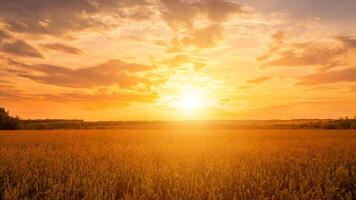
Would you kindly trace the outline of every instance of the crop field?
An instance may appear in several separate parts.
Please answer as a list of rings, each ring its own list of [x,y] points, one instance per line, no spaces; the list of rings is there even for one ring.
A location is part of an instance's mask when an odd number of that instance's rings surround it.
[[[336,130],[244,130],[222,129],[208,130],[190,129],[170,130],[114,130],[40,131],[16,131],[0,132],[0,199],[122,199],[129,200],[162,199],[198,200],[281,199],[356,199],[356,131]]]

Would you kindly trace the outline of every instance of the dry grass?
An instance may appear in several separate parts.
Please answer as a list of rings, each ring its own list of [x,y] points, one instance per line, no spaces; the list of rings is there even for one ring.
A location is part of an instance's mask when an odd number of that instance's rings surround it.
[[[48,131],[0,132],[0,193],[3,199],[163,199],[179,199],[183,200],[218,199],[356,199],[356,132],[348,131],[298,130],[162,130],[111,131]]]

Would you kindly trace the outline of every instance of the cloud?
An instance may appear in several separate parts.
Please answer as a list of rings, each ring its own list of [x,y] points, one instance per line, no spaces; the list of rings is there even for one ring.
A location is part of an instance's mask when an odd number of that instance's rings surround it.
[[[36,49],[36,48],[29,44],[25,41],[21,39],[18,39],[12,35],[9,31],[0,29],[0,52],[2,52],[13,55],[17,56],[32,57],[43,58],[43,56],[41,52]]]
[[[28,96],[24,94],[24,92],[18,89],[12,85],[9,85],[9,82],[5,82],[6,84],[6,85],[0,82],[0,100],[11,101],[11,102],[25,100],[27,97]]]
[[[345,36],[337,36],[336,39],[343,43],[346,48],[352,49],[356,48],[356,39],[355,37]]]
[[[269,47],[268,51],[264,54],[256,58],[257,61],[264,61],[270,57],[274,53],[280,49],[284,43],[286,36],[285,32],[279,31],[274,34],[271,35],[271,38],[272,42],[269,46]]]
[[[338,36],[334,38],[330,38],[328,41],[320,42],[322,41],[314,41],[294,42],[288,41],[284,35],[272,35],[272,43],[266,53],[256,58],[260,62],[262,67],[293,67],[316,66],[323,70],[327,70],[340,65],[346,65],[350,57],[348,53],[356,48],[356,40],[351,37],[342,36]]]
[[[158,97],[157,93],[153,92],[113,92],[106,89],[100,89],[89,92],[77,91],[79,92],[48,93],[32,93],[29,91],[24,91],[19,89],[14,86],[10,85],[0,85],[0,102],[18,102],[22,103],[30,101],[33,102],[40,102],[41,105],[45,105],[47,103],[52,102],[64,104],[72,104],[88,110],[99,110],[109,108],[118,107],[122,107],[127,106],[133,103],[150,103],[155,101]]]
[[[173,67],[177,67],[187,63],[190,63],[192,60],[191,56],[190,56],[186,54],[178,54],[171,58],[167,59],[163,61],[163,64],[169,65]]]
[[[193,1],[171,0],[162,0],[163,7],[161,11],[162,17],[167,23],[170,26],[174,29],[185,28],[191,29],[194,27],[194,23],[197,18],[205,17],[210,21],[214,23],[219,23],[224,21],[233,14],[245,12],[244,8],[240,5],[231,1],[223,0],[203,0]]]
[[[1,30],[0,28],[0,43],[3,41],[1,40],[8,39],[12,38],[11,34],[4,30]]]
[[[199,29],[195,29],[192,33],[182,39],[182,41],[185,46],[189,46],[192,45],[201,48],[209,48],[214,46],[222,37],[223,27],[219,24],[212,24],[207,27]]]
[[[175,33],[180,33],[180,36],[175,37],[171,42],[171,46],[169,47],[169,51],[179,51],[183,49],[187,46],[194,46],[200,48],[211,48],[222,38],[221,36],[223,32],[223,23],[229,19],[232,15],[237,14],[246,13],[246,9],[236,2],[224,0],[207,0],[191,1],[169,0],[162,0],[162,7],[160,11],[162,18]]]
[[[245,81],[248,83],[251,84],[259,84],[263,83],[272,79],[272,77],[261,77],[259,78]]]
[[[354,100],[344,100],[329,98],[324,100],[310,99],[291,101],[287,103],[278,103],[270,105],[259,107],[254,107],[239,111],[238,113],[231,113],[233,118],[248,119],[280,119],[303,118],[337,118],[341,116],[339,115],[347,116],[347,115],[351,116],[355,113],[356,109]]]
[[[350,92],[356,92],[356,86],[352,86],[350,89]]]
[[[223,23],[235,14],[246,13],[245,8],[236,2],[228,0],[202,0],[194,1],[172,0],[151,1],[139,0],[127,0],[123,1],[117,0],[74,0],[70,1],[54,0],[39,0],[32,2],[25,0],[4,0],[0,2],[0,22],[5,23],[11,32],[32,34],[37,35],[46,34],[58,36],[73,36],[70,33],[90,30],[99,32],[103,30],[119,27],[132,22],[139,22],[157,17],[164,21],[171,28],[183,45],[194,46],[202,48],[211,48],[221,36],[223,28]],[[57,45],[56,49],[66,49]]]
[[[179,37],[174,37],[167,46],[168,46],[167,52],[172,53],[180,52],[189,47],[206,48],[211,48],[215,46],[222,38],[222,36],[224,29],[220,24],[212,24],[208,26],[203,28],[197,28],[193,29],[188,33],[186,33],[183,37],[177,38]]]
[[[245,90],[253,88],[249,85],[243,84],[239,86],[236,88],[240,90]]]
[[[16,41],[6,42],[2,43],[0,46],[0,51],[17,56],[34,57],[39,58],[43,58],[43,56],[41,52],[40,52],[34,47],[30,45],[26,42],[22,40],[14,40]]]
[[[314,1],[306,0],[291,1],[279,0],[268,1],[260,0],[247,0],[247,2],[252,4],[256,8],[261,10],[265,10],[269,12],[287,12],[290,16],[301,19],[305,19],[318,17],[327,22],[333,21],[337,22],[344,21],[352,22],[356,16],[353,8],[356,8],[356,2],[353,0],[343,0],[342,2],[335,0],[312,0]]]
[[[345,69],[343,70],[326,72],[322,73],[318,73],[306,76],[299,78],[299,80],[298,84],[303,85],[312,85],[325,84],[341,82],[356,82],[356,68],[348,68],[350,69]]]
[[[22,89],[17,86],[16,82],[12,82],[7,80],[0,79],[0,103],[5,102],[39,102],[44,103],[53,102],[65,104],[73,104],[88,108],[89,107],[92,109],[100,109],[105,107],[120,106],[126,106],[132,103],[138,102],[143,103],[147,102],[148,103],[155,101],[158,97],[158,94],[156,92],[148,90],[145,91],[141,90],[119,90],[116,88],[105,87],[101,87],[93,89],[86,90],[71,88],[67,91],[64,89],[59,92],[49,92],[26,90]],[[0,74],[1,75],[6,75],[4,74]]]
[[[137,17],[132,17],[133,16],[137,16],[142,13],[140,8],[135,8],[135,6],[144,6],[148,4],[143,0],[131,0],[127,1],[113,0],[104,0],[100,1],[94,0],[73,0],[69,1],[57,0],[38,0],[34,1],[20,0],[2,0],[0,3],[0,19],[8,25],[12,31],[25,33],[40,34],[62,35],[69,32],[80,31],[92,28],[93,29],[108,28],[108,27],[117,25],[121,19],[127,18],[131,17],[134,21]],[[130,13],[126,10],[130,8]],[[149,16],[145,16],[146,20]]]
[[[88,110],[99,110],[109,108],[118,107],[122,107],[127,106],[133,103],[151,103],[155,101],[158,97],[156,93],[152,92],[148,93],[138,92],[109,92],[104,89],[100,89],[90,93],[82,92],[66,92],[58,94],[36,94],[30,95],[31,99],[35,99],[38,101],[46,101],[59,102],[65,104],[72,104],[77,105]]]
[[[65,44],[59,43],[52,43],[48,44],[43,44],[42,47],[44,47],[44,48],[53,50],[67,53],[71,54],[75,54],[77,55],[82,53],[82,50],[78,48],[70,46]]]
[[[163,64],[173,67],[177,67],[181,66],[185,64],[192,64],[194,65],[194,69],[198,71],[206,66],[207,65],[198,58],[196,58],[187,54],[178,54],[173,57],[162,61]]]
[[[78,69],[71,69],[66,67],[51,65],[45,65],[41,64],[31,65],[22,64],[14,61],[8,63],[21,67],[17,70],[9,69],[8,71],[12,72],[18,75],[41,83],[65,87],[80,88],[90,88],[104,86],[117,85],[122,88],[130,88],[141,83],[143,84],[149,82],[148,78],[140,77],[134,73],[138,72],[142,72],[151,70],[155,67],[143,65],[128,63],[118,60],[109,60],[108,62],[91,67]]]
[[[100,91],[96,91],[94,94],[82,93],[64,93],[60,94],[60,98],[61,98],[66,101],[71,102],[85,102],[89,103],[90,102],[94,102],[98,103],[99,102],[104,103],[102,102],[107,102],[112,104],[114,102],[118,103],[118,102],[122,103],[137,102],[151,102],[156,99],[157,99],[157,94],[155,93],[117,93],[119,92],[111,93],[106,93],[99,90]]]
[[[4,80],[0,79],[0,84],[5,83],[10,83],[6,80]]]

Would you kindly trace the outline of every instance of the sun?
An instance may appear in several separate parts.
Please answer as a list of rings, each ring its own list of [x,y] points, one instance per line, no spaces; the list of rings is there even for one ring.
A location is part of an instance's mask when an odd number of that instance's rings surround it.
[[[190,92],[183,92],[179,98],[178,105],[181,109],[186,110],[195,110],[202,106],[202,101],[199,95],[199,94],[188,91]]]
[[[201,88],[194,87],[190,86],[186,86],[181,88],[180,92],[176,97],[176,102],[175,104],[176,108],[177,108],[185,113],[197,113],[199,109],[200,110],[201,110],[206,106],[206,102],[207,100]]]
[[[162,95],[158,105],[161,105],[171,111],[175,117],[182,117],[196,118],[204,116],[209,112],[210,106],[214,106],[212,99],[209,95],[208,91],[202,87],[187,85],[188,86],[182,86],[178,87],[175,91],[170,94]]]

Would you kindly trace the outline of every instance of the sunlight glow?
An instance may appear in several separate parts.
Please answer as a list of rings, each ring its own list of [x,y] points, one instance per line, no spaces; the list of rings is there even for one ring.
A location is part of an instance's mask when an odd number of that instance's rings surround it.
[[[196,93],[194,93],[190,91],[189,92],[185,92],[180,96],[179,101],[179,107],[185,110],[194,110],[200,107],[201,107],[202,102],[200,96]]]
[[[210,105],[210,99],[207,94],[204,88],[192,86],[193,85],[184,85],[176,95],[174,101],[172,102],[172,106],[177,110],[185,117],[189,116],[194,118],[205,115]]]

